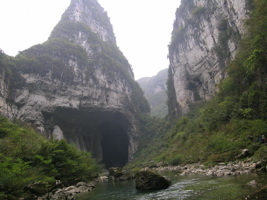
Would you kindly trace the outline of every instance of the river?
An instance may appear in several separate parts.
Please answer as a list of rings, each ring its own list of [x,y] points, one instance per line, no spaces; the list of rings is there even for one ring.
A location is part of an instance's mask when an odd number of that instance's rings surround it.
[[[254,191],[255,189],[246,186],[247,183],[253,180],[262,185],[267,184],[266,180],[267,176],[263,175],[252,174],[239,176],[218,177],[202,176],[181,176],[176,172],[170,172],[163,174],[167,177],[172,180],[172,186],[167,189],[163,190],[146,192],[142,192],[135,189],[134,181],[118,182],[112,182],[98,183],[95,190],[89,193],[83,194],[76,199],[81,200],[234,200],[245,199],[243,198]]]

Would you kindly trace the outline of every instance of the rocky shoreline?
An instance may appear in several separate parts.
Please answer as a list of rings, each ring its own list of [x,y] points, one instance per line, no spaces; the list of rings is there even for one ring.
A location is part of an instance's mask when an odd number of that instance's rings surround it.
[[[154,171],[160,173],[160,172],[177,171],[181,176],[192,175],[217,176],[215,177],[231,176],[235,176],[248,174],[253,173],[266,171],[266,167],[261,161],[253,162],[248,160],[246,161],[237,161],[226,163],[219,163],[216,165],[211,167],[207,167],[200,163],[180,165],[176,166],[164,166],[159,163],[157,166],[151,167],[146,167],[141,170],[143,171]],[[128,172],[126,172],[120,168],[110,168],[108,172],[104,173],[92,182],[88,183],[82,182],[75,184],[77,185],[62,188],[58,188],[40,197],[30,197],[23,200],[29,200],[33,199],[42,200],[74,200],[78,194],[92,191],[95,187],[95,182],[116,181],[116,182],[121,181],[130,180],[134,178],[134,176]]]
[[[77,195],[83,193],[89,192],[93,190],[95,187],[95,183],[93,182],[88,183],[82,182],[80,182],[75,185],[66,187],[62,187],[56,188],[48,193],[43,194],[45,195],[39,195],[41,194],[40,192],[43,188],[37,183],[33,185],[38,185],[36,188],[35,186],[31,188],[32,195],[29,196],[25,198],[21,198],[20,200],[75,200]]]
[[[200,175],[215,176],[219,177],[226,176],[230,176],[243,175],[248,174],[254,172],[266,171],[266,166],[263,165],[262,162],[240,161],[233,161],[235,162],[224,163],[220,163],[212,167],[206,167],[202,164],[198,163],[194,164],[190,164],[175,166],[165,166],[147,167],[142,169],[145,170],[150,170],[159,172],[172,171],[178,171],[180,175],[184,176],[185,175]]]
[[[75,185],[66,187],[62,187],[62,185],[58,183],[58,187],[54,189],[48,193],[43,194],[45,195],[41,195],[40,191],[45,191],[45,184],[42,184],[36,183],[31,186],[30,185],[30,189],[32,193],[33,194],[28,197],[23,199],[23,198],[20,200],[75,200],[77,196],[78,195],[82,193],[86,193],[91,191],[95,189],[95,184],[98,182],[116,181],[116,182],[134,179],[132,175],[124,172],[121,168],[110,168],[108,172],[105,172],[100,175],[91,182],[87,183],[83,182],[80,182]]]

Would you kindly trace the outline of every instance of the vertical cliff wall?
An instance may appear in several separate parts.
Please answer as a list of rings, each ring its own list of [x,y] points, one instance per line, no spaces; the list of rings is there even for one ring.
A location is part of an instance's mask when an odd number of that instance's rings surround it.
[[[208,100],[213,96],[216,91],[216,86],[226,75],[226,65],[235,55],[241,37],[245,30],[244,24],[248,13],[248,1],[242,0],[182,0],[181,5],[177,10],[172,35],[172,40],[169,46],[169,56],[170,62],[168,88],[169,86],[169,113],[174,116],[180,116],[186,114],[189,110],[189,104],[195,102]]]
[[[9,93],[9,87],[10,83],[9,76],[10,70],[8,73],[8,69],[12,66],[10,66],[10,62],[9,57],[5,55],[3,51],[0,51],[0,106],[1,114],[2,114],[9,117],[10,119],[9,113],[11,113],[11,107],[7,104]]]
[[[103,162],[107,167],[118,166],[123,166],[132,158],[138,147],[138,134],[136,124],[136,112],[147,112],[149,109],[139,85],[134,81],[131,66],[116,45],[116,40],[108,17],[103,8],[98,4],[97,0],[72,0],[70,6],[63,15],[61,20],[52,32],[50,38],[45,43],[35,46],[20,53],[14,60],[20,83],[9,87],[8,95],[4,95],[0,102],[6,105],[6,100],[5,96],[9,96],[13,119],[17,119],[31,124],[47,137],[59,139],[65,139],[69,142],[73,143],[81,149],[92,152],[99,162]],[[6,92],[5,86],[1,84],[1,91]],[[1,109],[1,114],[8,115],[5,110]],[[0,77],[3,82],[5,72]]]

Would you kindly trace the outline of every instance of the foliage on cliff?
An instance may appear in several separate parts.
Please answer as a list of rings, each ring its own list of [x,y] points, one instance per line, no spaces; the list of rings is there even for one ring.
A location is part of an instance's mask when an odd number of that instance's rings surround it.
[[[155,117],[147,114],[141,114],[138,116],[139,138],[139,150],[135,155],[135,157],[133,161],[127,164],[126,168],[130,169],[133,168],[138,168],[150,165],[154,165],[155,164],[153,158],[160,154],[160,153],[166,149],[167,145],[164,141],[165,141],[166,135],[165,135],[168,130],[170,130],[171,125],[172,124],[164,119]]]
[[[49,140],[45,139],[34,131],[32,128],[21,124],[15,124],[4,118],[0,118],[0,195],[0,199],[15,199],[27,193],[26,186],[36,182],[43,182],[47,184],[47,190],[52,187],[56,180],[60,180],[65,185],[69,185],[81,181],[88,181],[93,179],[99,170],[97,163],[92,158],[90,153],[78,151],[73,145],[68,145],[65,141]]]
[[[253,5],[249,20],[247,22],[248,33],[243,37],[239,50],[234,61],[231,62],[228,68],[228,76],[219,86],[219,91],[211,101],[197,105],[192,105],[191,112],[187,116],[181,117],[169,131],[162,137],[160,142],[155,140],[141,152],[150,152],[140,157],[144,160],[152,165],[159,162],[163,162],[166,164],[177,164],[199,162],[205,163],[209,165],[220,162],[227,162],[236,159],[239,154],[241,149],[249,149],[250,156],[255,159],[267,162],[267,155],[266,157],[267,146],[260,143],[260,137],[263,135],[267,136],[267,25],[267,2],[264,0],[255,0]],[[156,150],[157,154],[150,154],[153,146],[161,147]],[[158,137],[157,132],[155,132],[155,137]]]

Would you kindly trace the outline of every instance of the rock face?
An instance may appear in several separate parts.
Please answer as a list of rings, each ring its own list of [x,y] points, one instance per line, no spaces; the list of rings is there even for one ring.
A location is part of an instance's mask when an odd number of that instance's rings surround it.
[[[3,113],[6,117],[8,114],[8,112],[9,106],[8,106],[6,101],[8,96],[8,83],[6,81],[6,71],[0,64],[0,71],[1,69],[0,74],[0,105],[1,113]],[[4,55],[4,54],[0,53],[1,57],[6,55]]]
[[[169,47],[170,73],[169,78],[170,82],[168,86],[172,96],[169,96],[169,111],[171,115],[178,116],[186,114],[189,110],[189,104],[195,102],[208,100],[213,96],[216,91],[216,86],[226,75],[226,65],[235,55],[242,34],[245,32],[244,23],[248,13],[248,8],[247,1],[241,0],[213,0],[209,1],[201,0],[181,0],[181,6],[177,9],[171,43]]]
[[[10,102],[10,88],[15,85],[19,83],[20,78],[13,78],[18,76],[16,72],[12,72],[11,69],[13,65],[11,64],[13,63],[11,58],[6,55],[5,54],[3,51],[0,51],[0,114],[1,114],[9,118],[14,118],[14,114],[16,111],[17,110],[15,106],[11,103]],[[12,76],[13,74],[14,76],[14,77]]]
[[[145,77],[138,80],[137,81],[144,92],[145,97],[148,101],[150,105],[151,111],[152,116],[164,117],[168,114],[168,110],[166,102],[167,100],[167,86],[166,84],[168,76],[168,69],[164,69],[159,72],[156,76],[150,77]]]
[[[135,116],[136,112],[145,112],[149,110],[140,88],[134,80],[132,70],[128,62],[116,45],[115,37],[108,17],[103,8],[98,4],[97,0],[72,0],[70,6],[63,15],[61,20],[55,28],[47,42],[24,51],[14,58],[18,75],[19,84],[11,85],[5,79],[5,71],[1,71],[0,79],[1,83],[1,94],[0,98],[1,114],[13,119],[17,119],[31,124],[42,133],[48,137],[58,139],[66,139],[69,143],[73,143],[81,149],[92,152],[99,162],[103,162],[108,167],[121,167],[127,163],[136,151],[138,146],[138,135]]]

